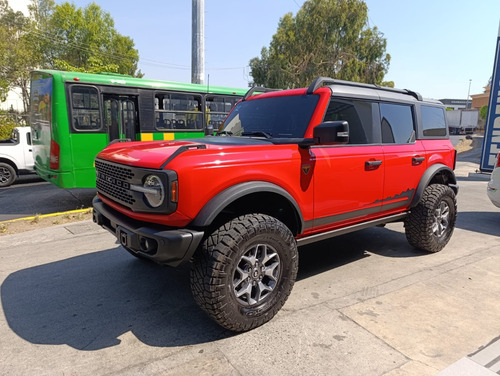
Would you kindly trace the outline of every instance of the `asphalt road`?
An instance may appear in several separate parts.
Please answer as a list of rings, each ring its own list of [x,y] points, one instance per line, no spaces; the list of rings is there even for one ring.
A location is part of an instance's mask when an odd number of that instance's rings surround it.
[[[500,264],[500,211],[489,202],[485,192],[487,180],[484,175],[476,175],[468,162],[458,162],[457,171],[460,186],[457,226],[448,247],[436,254],[421,253],[409,246],[400,223],[360,231],[301,248],[298,280],[286,304],[274,319],[249,333],[233,334],[213,323],[196,305],[189,291],[189,266],[178,268],[164,268],[136,259],[119,246],[113,236],[89,221],[56,226],[46,229],[0,237],[0,375],[236,375],[368,375],[372,376],[433,375],[461,361],[468,361],[475,366],[483,367],[468,357],[500,335],[500,276],[498,268]]]
[[[96,189],[62,189],[42,180],[35,175],[22,176],[15,184],[5,188],[0,188],[0,222],[13,219],[33,216],[37,214],[45,214],[63,212],[91,207],[93,198],[96,193]]]

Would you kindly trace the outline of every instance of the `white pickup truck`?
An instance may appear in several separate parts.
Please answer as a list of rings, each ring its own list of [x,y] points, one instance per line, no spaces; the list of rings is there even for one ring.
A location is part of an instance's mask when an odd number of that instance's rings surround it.
[[[30,127],[17,127],[13,129],[11,138],[6,140],[0,140],[0,187],[6,187],[12,184],[20,174],[25,174],[34,173],[34,163],[32,151],[32,147]]]

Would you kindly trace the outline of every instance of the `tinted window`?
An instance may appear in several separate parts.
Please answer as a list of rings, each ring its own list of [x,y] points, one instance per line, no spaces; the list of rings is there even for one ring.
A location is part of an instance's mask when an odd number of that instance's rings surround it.
[[[79,130],[93,130],[100,129],[100,121],[99,98],[97,89],[92,87],[84,87],[74,86],[71,88],[72,120],[74,129]]]
[[[324,121],[337,121],[344,120],[349,123],[349,144],[361,144],[374,143],[374,132],[372,111],[374,104],[369,102],[333,99],[330,103],[325,116]]]
[[[201,103],[201,95],[174,93],[160,93],[155,95],[155,108],[156,128],[160,130],[201,130],[203,127],[203,123]]]
[[[244,133],[260,132],[264,132],[276,138],[303,138],[319,99],[319,95],[299,95],[293,96],[272,97],[252,100],[252,99],[238,103],[223,125],[223,130],[231,133],[236,136],[240,136]]]
[[[414,142],[415,135],[413,119],[411,106],[405,105],[381,103],[380,106],[381,119],[382,139],[383,143],[391,143],[402,144]]]
[[[423,131],[423,136],[446,136],[446,126],[444,110],[439,107],[425,106],[421,106],[422,123]]]

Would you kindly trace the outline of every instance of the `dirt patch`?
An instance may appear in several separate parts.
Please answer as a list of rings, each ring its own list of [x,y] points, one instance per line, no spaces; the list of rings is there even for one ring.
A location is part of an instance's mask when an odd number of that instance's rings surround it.
[[[64,213],[59,215],[49,215],[45,216],[39,215],[25,219],[0,222],[0,236],[2,236],[49,227],[53,225],[58,225],[92,219],[92,209],[86,209],[81,211]]]
[[[468,151],[473,149],[473,139],[462,138],[459,142],[455,147],[455,148],[457,151],[457,153],[460,153]]]

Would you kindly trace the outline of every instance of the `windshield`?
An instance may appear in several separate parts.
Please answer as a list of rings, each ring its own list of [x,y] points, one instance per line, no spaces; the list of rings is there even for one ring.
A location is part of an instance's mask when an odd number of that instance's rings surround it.
[[[319,99],[319,95],[297,95],[295,96],[287,96],[273,97],[244,101],[237,104],[220,129],[219,134],[238,136],[249,136],[269,138],[303,138]]]

